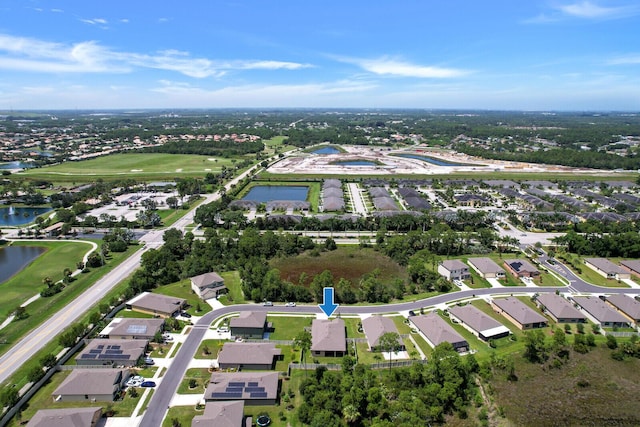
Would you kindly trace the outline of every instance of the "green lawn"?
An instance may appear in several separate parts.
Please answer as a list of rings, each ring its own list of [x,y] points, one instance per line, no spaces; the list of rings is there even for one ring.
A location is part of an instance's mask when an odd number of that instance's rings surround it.
[[[208,339],[202,341],[199,347],[194,356],[194,358],[199,359],[213,359],[217,358],[217,354],[222,348],[225,342],[231,342],[224,340]],[[205,354],[205,349],[208,349],[209,354]]]
[[[160,286],[154,290],[155,293],[185,299],[189,307],[186,311],[192,315],[201,316],[211,311],[212,307],[196,295],[191,288],[191,284],[189,279],[185,279],[181,281],[166,285]]]
[[[275,340],[293,340],[299,333],[303,331],[305,327],[311,327],[312,317],[292,316],[268,316],[267,320],[273,324],[274,332],[270,334],[270,339]]]
[[[208,369],[204,368],[192,368],[187,370],[184,377],[179,386],[177,392],[179,394],[198,394],[204,393],[205,389],[208,384],[211,377],[211,374]],[[189,388],[190,380],[196,380],[197,386],[193,388]]]
[[[608,279],[601,275],[597,272],[586,265],[583,260],[583,264],[579,267],[581,268],[581,273],[577,274],[584,280],[595,285],[599,286],[608,287],[612,287],[629,288],[630,286],[623,282],[620,282],[616,280]],[[568,264],[566,264],[570,269],[571,267],[575,274],[577,272]],[[611,259],[612,262],[616,263],[615,259]]]
[[[233,159],[211,156],[153,153],[121,153],[75,162],[66,162],[61,164],[34,169],[29,169],[17,175],[36,179],[43,179],[61,182],[82,182],[91,181],[99,177],[105,180],[131,178],[139,181],[172,180],[176,178],[197,177],[204,177],[208,172],[219,173],[223,166],[233,167]]]
[[[224,280],[226,286],[228,290],[228,294],[222,296],[218,299],[225,305],[232,304],[242,304],[246,302],[242,288],[241,281],[238,270],[222,272],[221,271],[220,275]]]

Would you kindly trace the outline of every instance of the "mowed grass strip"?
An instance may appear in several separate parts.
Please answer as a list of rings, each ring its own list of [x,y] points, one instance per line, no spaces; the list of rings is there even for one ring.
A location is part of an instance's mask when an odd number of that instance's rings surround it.
[[[326,270],[331,271],[335,284],[341,278],[348,280],[356,287],[363,275],[379,270],[378,279],[384,283],[390,283],[396,279],[407,280],[407,273],[404,268],[386,256],[370,248],[340,247],[333,251],[321,252],[319,256],[313,256],[309,254],[303,254],[294,258],[281,258],[271,261],[271,267],[279,269],[282,279],[298,284],[302,273],[307,274],[306,286],[311,282],[314,276]]]
[[[223,166],[231,167],[238,158],[234,159],[215,156],[151,153],[125,153],[98,157],[93,159],[74,162],[66,162],[62,164],[27,170],[18,175],[32,178],[45,179],[59,181],[81,181],[85,178],[96,177],[107,179],[131,178],[141,180],[163,180],[190,177],[204,177],[208,172],[219,173]]]

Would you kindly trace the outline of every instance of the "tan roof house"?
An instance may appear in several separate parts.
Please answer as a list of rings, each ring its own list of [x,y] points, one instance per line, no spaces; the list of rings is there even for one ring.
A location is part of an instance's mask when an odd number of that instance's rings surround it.
[[[206,402],[203,415],[197,415],[192,419],[191,427],[244,427],[244,400],[234,401],[222,402],[210,401]]]
[[[267,312],[250,312],[244,311],[237,317],[231,318],[229,325],[232,336],[255,339],[262,339],[269,326],[267,322]]]
[[[630,279],[631,274],[628,270],[621,267],[617,265],[605,258],[585,258],[584,261],[587,266],[608,279],[621,280]]]
[[[465,352],[469,350],[469,343],[450,325],[436,313],[432,312],[424,315],[410,317],[409,320],[417,329],[430,346],[434,347],[444,342],[449,342],[457,352]]]
[[[469,258],[467,261],[470,266],[475,270],[484,278],[495,278],[500,279],[505,278],[505,270],[502,268],[495,262],[491,259],[487,257],[479,257],[475,258]]]
[[[217,297],[227,292],[227,289],[224,283],[224,279],[216,272],[209,272],[191,278],[190,280],[192,289],[198,296],[204,300]]]
[[[274,405],[277,400],[279,389],[279,374],[275,372],[214,372],[211,377],[207,388],[204,397],[206,401],[220,401],[243,400],[246,405]]]
[[[563,297],[552,293],[547,293],[536,296],[536,304],[555,321],[559,323],[586,323],[587,319],[585,315],[574,307],[572,303]]]
[[[311,326],[312,339],[311,352],[313,356],[321,357],[325,356],[332,357],[341,357],[346,355],[346,332],[344,320],[338,318],[336,319],[314,319]]]
[[[108,365],[115,366],[124,366],[128,367],[135,366],[138,362],[145,354],[148,342],[146,340],[132,339],[128,340],[108,339],[95,339],[90,341],[82,351],[75,358],[77,365],[90,366]]]
[[[540,273],[532,264],[525,260],[521,259],[508,259],[504,260],[504,264],[508,271],[512,273],[514,276],[519,278],[524,277],[536,277],[540,275]]]
[[[86,408],[72,408],[54,409],[38,410],[27,424],[27,427],[97,427],[102,415],[102,407],[88,407]]]
[[[613,295],[607,296],[605,301],[616,309],[622,314],[630,320],[636,325],[640,323],[640,301],[636,300],[636,299],[626,295],[620,294],[615,294]]]
[[[270,370],[274,368],[275,363],[281,356],[281,349],[277,348],[274,343],[264,342],[266,343],[226,342],[218,354],[218,362],[220,369],[253,370]]]
[[[158,332],[162,332],[165,321],[161,319],[115,318],[100,332],[99,337],[117,339],[143,339],[151,341]]]
[[[474,306],[470,304],[462,306],[454,306],[449,308],[449,313],[451,320],[460,324],[472,333],[481,339],[487,341],[490,339],[495,339],[508,336],[510,334],[510,330],[499,322]]]
[[[162,317],[170,317],[179,314],[182,310],[185,304],[186,300],[179,298],[148,292],[144,292],[126,302],[126,308],[131,310],[149,314]]]
[[[491,304],[494,310],[506,318],[519,328],[523,330],[546,327],[548,323],[547,319],[541,314],[527,305],[516,297],[509,297],[505,298],[496,298],[491,300]]]
[[[603,327],[628,327],[630,322],[629,320],[610,305],[606,303],[598,297],[588,296],[576,296],[572,298],[583,310],[586,315],[593,321]]]
[[[74,369],[52,394],[55,401],[88,401],[92,402],[101,401],[115,401],[123,387],[125,382],[129,376],[129,369]]]
[[[380,351],[380,338],[386,333],[393,333],[398,334],[398,344],[396,350],[399,351],[404,351],[405,347],[400,336],[393,320],[387,317],[381,316],[371,316],[362,320],[362,326],[365,333],[370,351]]]

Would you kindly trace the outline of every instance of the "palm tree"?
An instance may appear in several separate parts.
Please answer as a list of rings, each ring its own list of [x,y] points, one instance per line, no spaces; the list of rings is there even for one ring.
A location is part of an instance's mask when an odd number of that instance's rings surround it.
[[[298,334],[294,340],[294,345],[301,349],[302,355],[303,367],[305,371],[305,376],[307,375],[306,368],[306,353],[310,350],[312,338],[311,334],[308,330],[304,330]]]

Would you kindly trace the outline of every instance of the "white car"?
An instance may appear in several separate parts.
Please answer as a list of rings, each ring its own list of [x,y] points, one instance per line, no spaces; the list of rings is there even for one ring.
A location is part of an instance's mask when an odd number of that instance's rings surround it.
[[[294,302],[287,302],[285,305],[285,307],[295,307],[296,305],[296,303]]]

